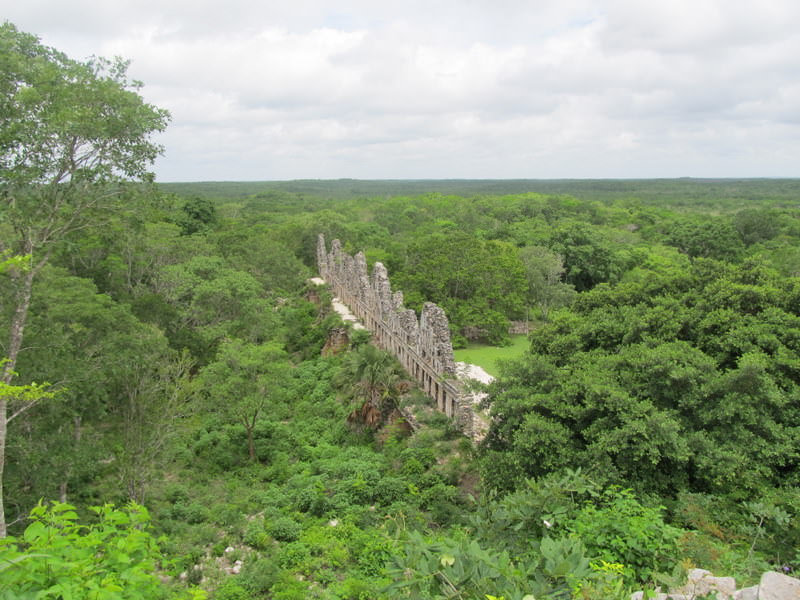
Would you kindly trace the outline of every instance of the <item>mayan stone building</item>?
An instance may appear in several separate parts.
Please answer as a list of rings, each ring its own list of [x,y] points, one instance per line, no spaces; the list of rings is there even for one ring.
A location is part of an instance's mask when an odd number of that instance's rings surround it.
[[[419,319],[413,310],[404,308],[402,292],[392,292],[387,270],[380,262],[375,263],[370,275],[363,251],[352,257],[343,251],[339,240],[333,240],[330,251],[327,250],[325,238],[321,233],[318,237],[317,258],[319,273],[339,300],[344,303],[372,334],[373,343],[393,354],[442,412],[454,419],[465,434],[472,437],[474,417],[472,396],[464,393],[461,383],[456,379],[456,370],[447,316],[442,309],[432,302],[425,303]]]

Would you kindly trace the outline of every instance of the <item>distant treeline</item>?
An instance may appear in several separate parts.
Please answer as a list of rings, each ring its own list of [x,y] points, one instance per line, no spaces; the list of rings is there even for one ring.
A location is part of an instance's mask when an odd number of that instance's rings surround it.
[[[708,208],[717,207],[732,210],[745,206],[764,205],[797,207],[800,203],[800,179],[747,178],[743,179],[681,178],[677,179],[492,179],[390,180],[360,180],[356,179],[241,182],[193,182],[160,184],[164,191],[180,195],[219,199],[242,199],[250,197],[278,193],[333,199],[343,199],[402,196],[435,193],[464,196],[517,194],[530,192],[557,195],[568,194],[582,199],[610,202],[626,199],[636,199],[647,204]]]

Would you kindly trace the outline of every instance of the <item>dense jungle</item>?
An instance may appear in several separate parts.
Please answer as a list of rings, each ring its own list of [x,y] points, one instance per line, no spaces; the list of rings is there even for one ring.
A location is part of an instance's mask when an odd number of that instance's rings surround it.
[[[388,599],[393,598],[540,599],[627,599],[633,591],[678,586],[695,566],[752,585],[765,570],[794,574],[800,565],[800,180],[322,181],[154,184],[146,167],[161,150],[147,136],[166,127],[168,114],[142,101],[120,62],[77,63],[5,23],[2,28],[0,89],[7,114],[0,133],[0,297],[2,536],[0,540],[0,598]],[[484,401],[492,421],[485,440],[476,446],[435,410],[391,356],[369,343],[369,333],[350,329],[332,309],[330,293],[313,285],[317,234],[384,264],[411,309],[434,301],[447,311],[455,346],[508,347],[510,322],[525,321],[531,329],[520,357],[502,362]],[[414,411],[422,427],[412,433],[396,408]],[[348,343],[331,348],[330,333],[345,328]],[[103,120],[95,121],[88,99],[104,105]]]

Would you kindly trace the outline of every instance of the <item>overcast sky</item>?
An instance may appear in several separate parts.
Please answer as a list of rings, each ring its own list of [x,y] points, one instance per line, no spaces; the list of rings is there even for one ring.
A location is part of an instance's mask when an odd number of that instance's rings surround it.
[[[796,0],[465,0],[442,1],[206,0],[0,0],[0,16],[74,58],[118,55],[132,60],[129,75],[144,82],[145,99],[172,112],[171,125],[160,139],[167,151],[155,166],[158,181],[277,180],[304,178],[575,178],[800,176],[800,2]]]

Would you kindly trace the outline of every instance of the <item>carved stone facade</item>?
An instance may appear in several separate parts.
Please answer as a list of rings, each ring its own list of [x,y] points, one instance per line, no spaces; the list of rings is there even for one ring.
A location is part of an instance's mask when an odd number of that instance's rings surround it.
[[[472,437],[474,419],[472,398],[465,394],[457,378],[447,315],[435,303],[425,302],[419,319],[414,311],[403,306],[403,292],[392,292],[387,270],[382,263],[375,263],[370,275],[363,251],[352,257],[344,252],[338,239],[333,241],[328,252],[324,235],[318,236],[317,259],[320,276],[326,281],[335,295],[344,303],[372,334],[374,343],[393,354],[430,398],[435,400],[439,410],[455,420],[465,435]]]

